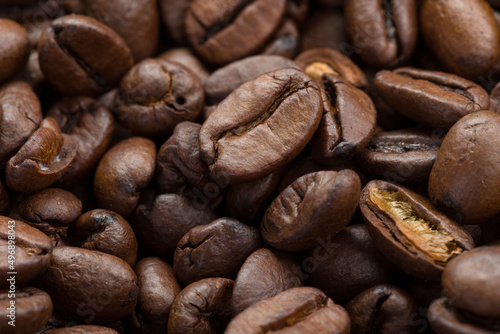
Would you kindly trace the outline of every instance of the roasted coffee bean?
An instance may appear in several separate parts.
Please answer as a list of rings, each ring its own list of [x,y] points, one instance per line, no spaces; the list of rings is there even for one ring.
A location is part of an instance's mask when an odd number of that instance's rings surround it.
[[[105,0],[77,0],[72,2],[67,0],[64,4],[66,11],[86,15],[95,19],[105,24],[121,36],[128,46],[134,57],[137,62],[153,55],[158,46],[160,29],[159,15],[156,0]]]
[[[418,37],[418,29],[417,6],[415,0],[347,0],[345,4],[345,14],[347,25],[347,30],[354,45],[358,47],[359,52],[359,56],[368,66],[379,68],[392,68],[400,65],[409,59],[415,49]]]
[[[9,159],[17,152],[39,126],[43,118],[39,99],[28,84],[24,82],[11,82],[0,87],[0,165],[4,168]]]
[[[334,236],[327,236],[321,241],[321,245],[309,251],[302,263],[305,270],[309,277],[308,284],[318,288],[339,303],[345,303],[363,291],[379,284],[389,284],[394,281],[396,270],[376,248],[365,226],[361,224],[357,224],[345,228]]]
[[[378,333],[416,333],[417,329],[415,325],[419,319],[417,303],[405,291],[395,286],[387,285],[376,285],[357,296],[347,304],[346,309],[350,316],[351,320],[351,334]]]
[[[157,57],[171,62],[175,62],[185,66],[193,72],[199,78],[202,85],[204,85],[206,80],[210,76],[210,72],[207,68],[193,53],[189,48],[175,48],[165,52]]]
[[[303,52],[296,57],[295,61],[303,71],[318,82],[323,82],[323,74],[331,74],[341,78],[356,88],[365,89],[368,84],[366,77],[362,70],[353,62],[348,58],[336,50],[325,48],[314,48]]]
[[[54,118],[48,117],[41,122],[39,127],[24,144],[19,150],[16,155],[11,158],[8,163],[6,172],[7,186],[12,190],[26,193],[40,190],[49,186],[56,182],[68,169],[71,164],[75,159],[79,145],[78,141],[74,138],[62,133],[60,128]]]
[[[461,76],[474,80],[487,71],[495,64],[499,54],[499,33],[492,10],[486,1],[482,0],[427,0],[422,3],[420,11],[420,26],[423,39],[426,45],[446,69]],[[468,27],[463,27],[463,22],[469,22]]]
[[[30,281],[42,274],[48,265],[52,254],[52,245],[49,237],[40,231],[23,222],[9,218],[4,216],[0,216],[0,255],[4,260],[0,265],[0,286],[7,286],[11,285],[20,286],[25,283]],[[9,272],[17,272],[13,283],[7,279],[11,278]],[[14,253],[11,248],[12,244],[15,246]],[[10,254],[14,257],[14,262],[9,257]],[[5,319],[0,322],[4,323]]]
[[[113,329],[106,327],[94,325],[79,325],[75,326],[69,327],[52,330],[48,332],[44,332],[42,333],[61,334],[118,334],[118,332]]]
[[[24,333],[37,333],[45,324],[49,319],[53,311],[53,305],[49,295],[47,293],[32,287],[27,287],[19,289],[0,289],[0,316],[2,320],[0,323],[0,331],[5,334]]]
[[[122,77],[133,65],[133,58],[130,50],[121,37],[112,29],[96,20],[86,16],[78,15],[71,15],[55,19],[49,28],[45,30],[41,37],[38,50],[40,66],[49,83],[58,91],[65,95],[84,95],[95,96],[106,92],[117,85]]]
[[[236,0],[218,0],[212,1],[192,0],[185,19],[185,27],[188,40],[196,52],[207,62],[216,66],[220,66],[256,53],[272,35],[278,27],[285,13],[286,0],[258,0],[254,1]],[[253,33],[242,38],[240,37],[250,29]]]
[[[0,18],[0,83],[5,81],[21,70],[28,60],[30,52],[28,33],[21,25],[11,20]]]
[[[180,281],[187,285],[203,278],[212,277],[222,277],[234,279],[240,268],[250,254],[261,247],[261,239],[257,228],[248,226],[232,218],[220,218],[207,225],[199,226],[193,228],[181,238],[176,248],[174,256],[173,267],[176,274]]]
[[[462,118],[447,134],[440,149],[429,178],[429,195],[434,204],[444,209],[447,214],[464,224],[478,224],[484,222],[500,213],[500,179],[498,178],[500,166],[500,139],[499,135],[500,123],[500,114],[490,111],[480,111]]]
[[[290,333],[310,333],[325,334],[329,333],[346,334],[350,332],[351,322],[348,314],[345,309],[335,303],[322,292],[317,289],[309,287],[298,287],[282,292],[277,295],[254,304],[234,318],[228,326],[225,332],[227,334],[263,334],[272,331],[286,334]]]
[[[187,44],[187,39],[184,27],[184,21],[192,0],[159,0],[161,18],[165,29],[169,36],[175,43],[179,45],[183,45]]]
[[[367,94],[344,81],[335,75],[327,73],[323,75],[323,102],[324,112],[322,116],[321,122],[315,134],[310,143],[311,154],[316,161],[325,164],[338,164],[349,160],[357,154],[367,145],[374,133],[376,122],[376,111],[372,101]]]
[[[293,20],[289,19],[285,19],[271,40],[264,48],[261,53],[265,55],[277,55],[288,58],[294,58],[297,54],[299,50],[300,42],[300,34],[298,28],[296,24]],[[288,4],[291,1],[287,1]]]
[[[133,132],[139,135],[155,137],[170,135],[177,124],[185,120],[192,121],[196,119],[202,110],[204,99],[204,93],[199,79],[191,70],[180,64],[160,59],[147,59],[134,66],[125,76],[121,82],[120,89],[115,101],[114,111],[120,123]]]
[[[168,315],[176,297],[181,291],[173,270],[167,263],[158,258],[149,257],[143,259],[138,262],[135,268],[139,290],[139,296],[137,306],[134,312],[129,316],[129,320],[135,333],[151,334],[160,333],[166,333],[168,324]]]
[[[233,316],[238,314],[251,305],[267,298],[272,297],[283,291],[303,285],[303,280],[300,268],[296,262],[290,255],[277,251],[265,248],[262,248],[252,253],[246,260],[239,271],[236,279],[231,303],[231,307]]]
[[[473,248],[474,244],[472,239],[463,227],[435,209],[428,200],[406,188],[384,181],[371,181],[363,190],[361,194],[360,207],[366,224],[376,246],[390,261],[409,274],[422,279],[439,280],[442,272],[451,259]]]
[[[345,19],[341,10],[334,10],[324,9],[320,11],[313,13],[306,22],[301,32],[301,50],[307,50],[317,48],[328,48],[336,50],[349,57],[354,53],[356,49],[351,44],[347,33]],[[324,32],[328,30],[328,34]]]
[[[344,170],[339,172],[331,171],[322,171],[308,174],[299,178],[283,191],[273,202],[266,211],[261,227],[262,236],[265,242],[276,249],[291,251],[301,251],[317,246],[321,237],[327,235],[334,235],[347,225],[358,205],[362,183],[356,173],[350,170]]]
[[[407,129],[398,131],[384,132],[375,135],[365,149],[359,154],[357,162],[361,169],[376,179],[383,179],[394,182],[401,183],[418,183],[427,181],[443,138],[430,130],[424,129]]]
[[[49,94],[49,90],[50,88],[40,68],[38,55],[38,51],[31,51],[28,61],[24,68],[11,80],[16,81],[23,81],[29,84],[37,95],[42,97],[46,94]]]
[[[67,244],[68,230],[70,224],[76,221],[80,216],[82,212],[82,202],[74,195],[66,190],[55,188],[49,188],[26,196],[19,202],[14,205],[9,216],[15,219],[21,220],[36,228],[49,236],[54,246],[59,246]]]
[[[111,111],[103,105],[92,98],[82,97],[77,97],[66,100],[55,105],[48,111],[47,116],[54,118],[60,127],[62,132],[75,139],[79,144],[78,150],[75,158],[70,166],[58,181],[58,184],[66,187],[74,185],[90,172],[97,164],[99,160],[109,147],[113,135],[114,127],[114,120]]]
[[[201,334],[222,333],[226,325],[231,318],[230,302],[234,283],[232,280],[223,278],[208,278],[193,283],[182,290],[175,300],[171,310],[168,322],[168,333],[172,334],[197,333]]]
[[[137,278],[132,269],[126,262],[114,256],[96,251],[73,247],[62,246],[53,248],[52,257],[46,271],[36,282],[36,286],[49,293],[54,304],[54,309],[59,313],[89,323],[111,323],[120,319],[129,314],[135,307],[138,296]]]
[[[200,151],[211,172],[227,179],[229,184],[248,182],[269,174],[287,164],[300,153],[314,133],[319,123],[322,112],[320,87],[304,73],[295,69],[287,68],[264,74],[240,86],[223,101],[204,123],[200,131]]]
[[[290,67],[298,68],[298,66],[294,61],[280,56],[264,55],[258,55],[242,59],[229,64],[213,72],[207,80],[205,84],[205,91],[208,103],[215,105],[219,103],[227,97],[232,92],[237,88],[246,82],[254,79],[262,74],[280,69]]]
[[[310,0],[287,0],[286,5],[286,10],[285,15],[290,18],[296,23],[297,27],[301,27],[307,18],[310,8]]]
[[[156,148],[154,143],[149,139],[138,137],[134,137],[122,141],[108,150],[99,163],[94,178],[94,195],[101,208],[111,210],[124,217],[128,217],[134,210],[139,200],[140,191],[146,187],[153,177],[156,164]]]
[[[137,254],[138,244],[134,232],[126,220],[118,214],[108,210],[97,209],[84,213],[72,227],[72,235],[75,245],[86,249],[99,251],[116,256],[127,262],[130,266],[134,266],[137,258]]]
[[[422,70],[411,68],[401,68],[394,71],[380,71],[375,78],[375,87],[377,92],[386,103],[405,116],[422,124],[432,127],[449,128],[463,116],[480,110],[489,109],[489,98],[487,92],[477,84],[452,74]]]
[[[151,206],[144,204],[139,205],[136,210],[133,221],[133,226],[139,240],[143,245],[156,255],[163,257],[171,257],[174,253],[175,248],[180,239],[193,227],[201,225],[207,225],[217,218],[216,213],[206,205],[204,208],[197,209],[193,200],[185,196],[176,194],[165,194],[157,197]]]

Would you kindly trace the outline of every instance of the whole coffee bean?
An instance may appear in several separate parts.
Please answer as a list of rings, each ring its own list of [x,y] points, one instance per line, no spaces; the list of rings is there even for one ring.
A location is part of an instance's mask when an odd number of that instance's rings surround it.
[[[194,74],[198,76],[202,85],[204,85],[206,80],[210,76],[210,72],[207,68],[194,54],[189,48],[176,48],[166,51],[157,57],[171,62],[175,62],[185,66],[191,70]],[[190,0],[185,1],[189,2]]]
[[[347,30],[352,41],[359,49],[359,56],[368,66],[380,68],[396,67],[408,60],[415,49],[418,37],[418,30],[417,7],[415,0],[380,0],[376,1],[370,0],[347,0],[345,3],[345,14],[347,25]]]
[[[120,35],[127,44],[136,62],[152,56],[158,47],[160,28],[159,12],[157,8],[157,4],[155,0],[130,0],[126,1],[120,0],[77,0],[77,5],[73,4],[69,1],[65,2],[66,10],[71,12],[89,16],[103,23]]]
[[[270,249],[262,248],[252,253],[246,260],[239,271],[236,279],[231,303],[231,307],[233,316],[238,314],[251,305],[267,298],[272,297],[283,291],[303,285],[303,280],[300,268],[296,262],[290,255]]]
[[[499,172],[500,164],[500,140],[498,133],[500,126],[500,114],[490,111],[480,111],[464,117],[452,127],[444,139],[429,178],[429,195],[434,204],[444,209],[447,214],[464,224],[478,224],[484,222],[500,213],[500,194],[498,190],[500,186]]]
[[[394,71],[382,71],[377,74],[374,82],[376,91],[387,104],[405,116],[426,126],[449,128],[463,116],[480,110],[489,109],[489,98],[487,92],[477,84],[452,74],[408,68],[401,68]]]
[[[185,196],[176,194],[165,194],[157,197],[151,206],[143,204],[139,205],[136,210],[133,221],[134,229],[140,242],[153,253],[162,257],[170,257],[174,254],[175,248],[180,239],[192,228],[196,226],[209,224],[218,217],[216,213],[206,205],[204,208],[197,208],[193,200]]]
[[[344,81],[335,75],[327,73],[323,75],[323,100],[324,112],[322,116],[321,122],[310,144],[311,153],[314,159],[319,162],[325,164],[338,164],[349,160],[363,149],[368,143],[373,135],[376,123],[376,112],[375,107],[368,95],[361,90],[354,87]]]
[[[114,120],[111,111],[99,102],[91,98],[83,97],[76,97],[61,102],[55,105],[48,111],[47,116],[54,118],[61,128],[62,133],[74,138],[79,144],[78,150],[74,160],[67,170],[61,177],[59,184],[66,187],[74,185],[91,171],[108,148],[112,139],[114,128]]]
[[[218,0],[207,2],[203,0],[193,0],[185,17],[185,27],[188,40],[196,52],[207,62],[216,66],[220,66],[256,53],[275,32],[284,16],[286,0],[258,0],[250,2],[243,2],[239,0]],[[251,35],[246,34],[244,39],[240,37],[248,30],[252,31]]]
[[[264,74],[240,86],[223,101],[204,123],[200,131],[200,151],[211,172],[226,178],[230,184],[248,182],[269,174],[287,164],[300,153],[314,133],[319,123],[322,112],[320,86],[301,71],[295,69],[287,68]]]
[[[28,60],[30,52],[28,34],[26,30],[19,24],[11,20],[0,18],[0,83],[5,81],[22,69]]]
[[[0,165],[4,168],[9,159],[15,154],[34,132],[42,121],[42,114],[40,101],[29,85],[24,82],[11,82],[0,87]]]
[[[43,189],[55,183],[68,168],[75,159],[79,145],[76,139],[62,133],[56,121],[52,118],[48,117],[41,122],[40,126],[9,161],[7,166],[6,177],[8,187],[14,191],[27,193]]]
[[[111,323],[125,317],[135,308],[138,296],[137,278],[132,269],[126,262],[114,256],[100,252],[74,247],[61,246],[54,248],[50,264],[45,272],[36,282],[37,287],[49,293],[54,304],[55,311],[61,314],[70,316],[74,319],[91,323]]]
[[[53,305],[49,295],[47,293],[32,287],[27,287],[15,290],[15,293],[9,292],[9,289],[0,289],[0,314],[2,321],[0,321],[0,331],[5,334],[24,333],[37,333],[45,324],[49,319],[52,314],[53,309]],[[15,310],[11,311],[13,305]]]
[[[341,78],[356,88],[365,89],[368,84],[366,77],[362,70],[353,62],[348,58],[336,50],[327,48],[313,48],[299,54],[295,60],[303,71],[318,82],[323,82],[323,74],[331,74]]]
[[[348,303],[346,309],[351,318],[351,334],[378,333],[416,333],[417,328],[415,324],[419,319],[417,303],[405,291],[395,286],[387,285],[377,285],[363,292]]]
[[[126,220],[118,214],[108,210],[97,209],[84,213],[72,227],[72,235],[75,245],[86,249],[99,251],[116,256],[127,262],[130,266],[134,266],[137,258],[137,254],[138,244],[134,232]]]
[[[379,284],[388,284],[393,283],[396,270],[376,248],[365,226],[361,224],[356,224],[345,228],[334,236],[327,236],[321,245],[309,251],[302,263],[305,270],[310,276],[308,281],[309,285],[319,288],[339,303],[345,303],[363,291]]]
[[[265,55],[277,55],[288,58],[294,58],[299,51],[300,37],[300,33],[296,24],[292,19],[285,19],[268,44],[264,48],[261,53]],[[287,4],[292,1],[287,0]]]
[[[54,188],[48,188],[26,196],[22,200],[14,205],[9,216],[15,219],[21,220],[36,228],[49,236],[54,246],[59,246],[67,244],[68,230],[70,224],[76,221],[82,212],[82,202],[73,194],[65,190]]]
[[[146,187],[153,177],[156,163],[156,148],[154,142],[148,139],[139,137],[134,137],[120,142],[105,153],[99,164],[95,173],[94,182],[94,195],[101,208],[111,210],[124,217],[128,217],[134,210],[139,200],[140,191]]]
[[[119,92],[116,97],[114,109],[120,123],[133,132],[140,135],[153,137],[170,135],[177,124],[185,120],[191,121],[195,120],[202,110],[204,99],[204,93],[199,79],[191,70],[180,64],[160,59],[146,59],[133,67],[125,76],[121,82]]]
[[[181,291],[173,270],[167,263],[158,258],[148,257],[139,261],[135,267],[139,290],[139,296],[137,306],[134,312],[129,316],[134,332],[143,334],[166,333],[168,324],[168,315],[176,297]]]
[[[207,80],[205,84],[205,91],[208,103],[215,105],[219,103],[227,97],[234,90],[246,82],[254,79],[262,74],[280,69],[289,67],[298,68],[298,65],[293,61],[282,56],[270,55],[256,55],[233,62],[213,72]]]
[[[176,248],[174,256],[173,267],[176,274],[180,281],[187,285],[203,278],[212,277],[222,277],[234,279],[240,268],[250,254],[261,247],[261,239],[257,228],[248,226],[232,218],[220,218],[207,225],[199,226],[193,228],[181,238]]]
[[[48,265],[52,254],[52,244],[49,237],[40,231],[23,222],[9,218],[4,216],[0,216],[0,255],[3,260],[0,264],[0,286],[10,286],[12,283],[6,279],[12,278],[8,272],[17,272],[15,279],[14,285],[19,286],[32,280],[42,274]]]
[[[266,211],[261,227],[262,236],[265,242],[276,249],[291,251],[306,250],[318,245],[318,241],[322,236],[335,234],[347,225],[358,205],[361,188],[361,182],[356,173],[350,170],[344,170],[339,172],[331,171],[322,171],[311,173],[301,177],[283,191],[273,202]]]
[[[259,302],[249,307],[233,319],[228,326],[225,332],[227,334],[264,334],[270,330],[286,334],[290,333],[311,333],[324,334],[328,333],[345,334],[349,333],[351,324],[349,317],[345,309],[335,303],[322,292],[317,289],[309,287],[297,287],[280,293],[277,295]]]
[[[418,183],[427,181],[433,165],[436,159],[438,151],[443,139],[442,136],[435,135],[432,130],[422,129],[406,129],[397,131],[383,132],[375,135],[365,149],[359,154],[357,162],[360,167],[369,175],[375,178],[389,180],[393,182],[404,183]]]
[[[184,45],[188,42],[185,40],[187,39],[186,34],[184,27],[184,21],[192,0],[159,0],[160,12],[162,20],[165,30],[170,38],[178,45]]]
[[[9,195],[5,186],[3,182],[0,179],[0,215],[6,215],[9,213],[10,209],[10,204]]]
[[[428,200],[408,189],[385,181],[371,181],[363,190],[361,194],[360,206],[365,222],[377,248],[394,264],[409,274],[422,279],[439,280],[442,272],[451,259],[474,247],[473,240],[463,227],[435,209]]]
[[[422,2],[420,13],[420,26],[424,42],[446,69],[454,73],[473,80],[490,69],[495,63],[499,54],[499,32],[491,8],[485,0],[427,0]],[[463,27],[462,22],[470,22],[469,26]]]
[[[336,50],[349,57],[355,52],[355,50],[349,41],[349,37],[347,33],[345,19],[342,11],[323,8],[321,11],[312,13],[307,20],[301,32],[301,50],[307,50],[317,48],[328,48]],[[324,32],[328,30],[328,34]]]
[[[122,77],[133,64],[133,58],[130,50],[124,41],[114,30],[92,18],[80,15],[71,15],[55,19],[49,28],[45,30],[41,37],[38,50],[40,66],[49,83],[58,91],[65,95],[84,95],[95,96],[106,92],[117,85]]]
[[[226,325],[231,318],[230,303],[234,281],[223,278],[208,278],[193,283],[182,290],[175,300],[171,310],[168,322],[168,333],[172,334],[197,333],[201,334],[222,333]]]
[[[118,332],[113,329],[106,327],[94,325],[76,325],[78,326],[74,326],[65,328],[56,329],[45,333],[58,334],[118,334]]]

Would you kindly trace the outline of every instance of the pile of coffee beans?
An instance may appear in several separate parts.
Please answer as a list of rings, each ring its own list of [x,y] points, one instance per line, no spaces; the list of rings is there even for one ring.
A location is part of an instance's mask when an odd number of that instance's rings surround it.
[[[0,334],[37,334],[106,333],[133,334],[296,334],[500,334],[500,0],[0,0]]]

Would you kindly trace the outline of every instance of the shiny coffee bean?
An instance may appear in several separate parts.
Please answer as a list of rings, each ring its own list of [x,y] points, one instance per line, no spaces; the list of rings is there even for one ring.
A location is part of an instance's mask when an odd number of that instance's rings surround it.
[[[108,210],[97,209],[85,213],[81,215],[72,227],[72,235],[75,245],[86,249],[99,251],[119,257],[133,267],[136,261],[138,245],[134,232],[126,220],[118,214]]]
[[[233,319],[228,326],[225,333],[230,334],[264,334],[270,330],[286,334],[297,333],[310,333],[325,334],[329,333],[348,334],[350,331],[351,322],[348,314],[345,309],[335,303],[322,292],[317,289],[309,287],[298,287],[282,292],[275,296],[259,302],[251,306]]]
[[[240,269],[236,279],[231,303],[231,307],[233,316],[238,314],[248,307],[258,302],[267,298],[272,297],[283,291],[303,285],[303,280],[300,268],[294,259],[288,254],[266,248],[262,248],[252,253],[246,260]]]
[[[124,261],[114,256],[81,248],[63,246],[54,248],[50,264],[45,272],[36,282],[36,286],[49,293],[54,304],[54,309],[59,313],[87,323],[111,323],[125,317],[134,309],[137,302],[138,295],[137,278],[131,267]]]
[[[356,224],[345,228],[334,236],[327,236],[321,241],[321,245],[309,251],[302,263],[305,270],[309,276],[308,285],[319,288],[338,303],[345,303],[367,289],[379,284],[389,284],[393,282],[396,271],[395,267],[378,251],[365,226],[361,224]]]
[[[487,92],[477,84],[452,74],[409,68],[401,68],[394,71],[380,71],[375,78],[375,88],[378,95],[390,106],[405,116],[426,126],[435,127],[449,128],[463,116],[480,110],[489,109],[489,98]]]
[[[254,79],[262,74],[280,69],[291,67],[298,68],[297,64],[291,60],[280,56],[272,55],[256,55],[233,62],[213,72],[207,80],[205,84],[205,90],[207,102],[213,105],[220,103],[223,100],[237,88],[246,82]]]
[[[94,178],[94,195],[101,208],[113,211],[124,217],[128,217],[134,210],[139,200],[140,191],[146,187],[153,177],[156,163],[156,148],[154,143],[149,139],[138,137],[134,137],[122,141],[108,150],[99,163]]]
[[[347,0],[345,4],[345,14],[347,25],[347,30],[354,45],[359,48],[359,56],[368,66],[379,68],[392,68],[400,65],[409,59],[415,49],[418,37],[418,29],[417,6],[415,0],[380,0],[376,1],[368,0]]]
[[[428,200],[408,189],[385,181],[371,181],[363,190],[361,194],[360,206],[365,222],[377,248],[394,264],[409,274],[422,279],[439,280],[442,272],[451,259],[473,248],[474,244],[472,239],[463,227],[435,209]]]
[[[11,278],[8,272],[18,272],[15,276],[14,285],[19,286],[34,279],[42,274],[49,264],[52,254],[52,244],[50,238],[40,231],[21,221],[15,220],[4,216],[0,216],[0,257],[5,260],[0,263],[0,286],[9,286],[13,283],[7,279]],[[15,245],[15,249],[11,248]]]
[[[200,80],[190,69],[177,63],[159,59],[147,59],[134,66],[124,77],[121,82],[119,92],[116,97],[114,109],[118,122],[136,134],[144,136],[154,137],[170,135],[177,124],[183,121],[194,121],[202,110],[204,99],[204,93]]]
[[[193,0],[185,17],[185,27],[188,40],[193,49],[207,62],[216,66],[220,66],[256,53],[272,35],[278,27],[285,13],[286,0],[259,0],[250,2],[238,0],[219,0],[207,2],[203,0]],[[252,34],[242,39],[241,35],[251,28]]]
[[[172,334],[197,333],[201,334],[222,333],[226,325],[231,318],[230,303],[234,282],[233,280],[222,278],[206,278],[189,285],[177,296],[170,312],[168,323],[168,333]]]
[[[203,278],[212,277],[222,277],[234,279],[240,268],[250,254],[261,247],[261,239],[257,228],[248,226],[232,218],[220,218],[207,225],[199,226],[193,228],[181,238],[177,246],[174,254],[173,267],[176,274],[180,281],[187,285]]]
[[[351,334],[379,333],[417,333],[417,328],[415,325],[419,319],[418,307],[415,301],[403,290],[395,286],[387,285],[377,285],[358,295],[346,305],[346,309],[351,318]]]
[[[2,320],[0,323],[0,331],[5,334],[24,333],[37,333],[45,324],[49,319],[53,311],[53,305],[49,295],[45,292],[32,287],[16,288],[15,293],[9,292],[9,289],[0,289],[0,316]],[[13,326],[9,323],[16,324]]]
[[[75,222],[82,213],[82,202],[74,195],[66,190],[55,188],[48,188],[26,196],[22,200],[14,205],[9,216],[15,219],[21,220],[36,228],[49,236],[54,246],[60,246],[68,243],[67,239],[69,236],[68,229],[71,223]]]
[[[49,83],[59,92],[65,95],[84,95],[95,96],[106,92],[117,85],[122,77],[133,65],[133,58],[130,50],[124,41],[114,30],[94,19],[87,16],[77,15],[71,15],[55,19],[49,28],[45,30],[41,37],[38,50],[40,66]]]
[[[206,80],[210,75],[210,71],[196,56],[189,48],[176,48],[166,51],[157,57],[171,62],[175,62],[185,66],[193,72],[199,78],[202,85],[204,85]],[[188,2],[191,0],[186,0],[184,1]],[[169,2],[175,2],[174,0]],[[163,2],[168,2],[167,0]]]
[[[59,184],[66,187],[74,185],[90,172],[97,164],[99,160],[109,147],[113,135],[114,127],[114,120],[111,111],[99,102],[91,98],[83,97],[75,97],[63,101],[55,105],[48,111],[47,116],[54,118],[60,127],[62,132],[75,139],[79,144],[78,150],[74,160],[68,169],[61,177]]]
[[[482,0],[427,0],[422,2],[420,13],[420,25],[423,39],[426,45],[447,70],[462,76],[474,80],[487,71],[495,64],[499,54],[499,33],[492,10],[486,1]],[[469,22],[468,27],[463,27],[462,22]]]
[[[295,69],[287,68],[264,74],[242,85],[230,94],[206,120],[200,131],[200,151],[211,172],[227,179],[229,184],[248,182],[269,174],[290,162],[305,146],[314,133],[319,123],[322,112],[320,86],[301,71]]]
[[[18,151],[38,127],[42,121],[42,114],[40,102],[37,96],[26,82],[11,82],[0,87],[0,165],[4,168],[9,159]]]
[[[300,33],[296,24],[292,19],[285,19],[274,35],[271,40],[264,48],[261,53],[265,55],[276,55],[288,58],[294,58],[299,51],[300,41]],[[292,1],[288,0],[287,4]]]
[[[74,138],[62,133],[60,128],[54,118],[48,117],[41,122],[39,127],[24,144],[14,156],[8,162],[6,173],[7,184],[9,188],[15,191],[25,193],[37,191],[47,187],[53,184],[66,172],[76,156],[79,145],[78,141]]]
[[[352,86],[333,74],[323,74],[323,100],[324,112],[322,116],[321,122],[315,134],[310,143],[311,154],[316,161],[323,164],[339,164],[349,160],[361,151],[368,143],[373,135],[376,123],[376,111],[372,101],[365,92]]]
[[[377,179],[383,179],[394,182],[401,183],[418,183],[427,181],[443,138],[433,133],[433,131],[425,129],[406,129],[397,131],[383,132],[375,135],[365,149],[359,154],[357,162],[361,169],[371,176]]]
[[[478,224],[484,222],[500,213],[500,179],[498,178],[500,165],[500,138],[498,134],[500,127],[500,114],[490,111],[480,111],[464,117],[452,127],[444,139],[429,178],[429,195],[434,204],[442,208],[445,212],[458,221],[465,224]]]
[[[307,20],[301,32],[301,51],[317,48],[328,48],[336,50],[349,57],[353,54],[356,50],[350,42],[346,29],[346,23],[342,10],[322,9],[321,11],[312,13]],[[328,30],[328,34],[324,32]]]
[[[262,236],[265,242],[276,249],[291,251],[306,250],[318,245],[318,241],[322,236],[335,234],[347,225],[358,205],[361,188],[361,182],[356,173],[350,170],[344,170],[339,172],[331,171],[322,171],[305,175],[296,180],[276,198],[266,211],[261,227]]]
[[[28,33],[21,25],[11,20],[0,18],[0,83],[5,81],[21,70],[28,60],[30,52]]]

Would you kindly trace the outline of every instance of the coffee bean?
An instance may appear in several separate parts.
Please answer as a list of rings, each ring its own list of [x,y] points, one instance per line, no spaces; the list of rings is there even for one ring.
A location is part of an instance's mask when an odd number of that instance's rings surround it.
[[[291,251],[297,251],[309,249],[318,245],[318,239],[323,236],[335,234],[347,225],[358,205],[361,188],[361,182],[356,173],[350,170],[344,170],[339,172],[329,171],[322,171],[305,175],[301,177],[288,187],[275,199],[266,212],[261,227],[262,236],[266,243],[277,249]]]
[[[349,41],[349,37],[346,30],[346,22],[342,11],[337,9],[329,9],[323,8],[321,11],[312,13],[312,14],[307,20],[302,30],[301,46],[301,50],[307,50],[317,48],[329,48],[340,52],[349,58],[356,50]],[[328,34],[324,32],[328,30]]]
[[[28,34],[26,30],[19,24],[11,20],[5,19],[0,19],[0,83],[5,81],[21,70],[28,60],[30,52]]]
[[[314,133],[319,123],[322,111],[320,90],[319,86],[301,71],[294,69],[283,69],[264,74],[240,86],[223,101],[204,123],[200,131],[200,151],[211,172],[228,180],[228,183],[243,183],[265,176],[285,165],[300,153]]]
[[[288,58],[294,58],[299,50],[300,38],[300,34],[297,26],[293,20],[289,19],[285,19],[274,35],[269,43],[262,50],[261,54],[268,55],[276,55]],[[287,4],[292,1],[288,0]]]
[[[310,0],[287,0],[286,5],[286,11],[285,15],[290,18],[295,22],[298,27],[301,27],[307,18],[310,10]]]
[[[473,248],[474,244],[472,239],[463,227],[435,209],[428,200],[406,188],[384,181],[371,181],[363,190],[361,194],[360,206],[365,222],[377,248],[394,264],[409,274],[422,279],[439,280],[442,272],[451,259]]]
[[[333,333],[346,334],[350,332],[350,321],[349,316],[343,307],[336,304],[319,290],[311,287],[298,287],[282,292],[275,296],[256,303],[245,310],[233,319],[226,329],[225,333],[230,334],[263,334],[269,331],[274,331],[282,333],[316,333],[320,334]]]
[[[210,71],[196,56],[189,48],[174,48],[159,55],[158,58],[160,58],[171,62],[175,62],[180,64],[191,70],[194,74],[198,76],[202,85],[205,85],[206,80],[210,75]],[[191,1],[187,0],[186,2]]]
[[[177,44],[181,45],[185,45],[187,41],[186,33],[184,27],[184,19],[192,1],[193,0],[159,0],[160,12],[162,20],[163,25],[170,38]]]
[[[46,333],[65,334],[118,334],[118,332],[110,328],[101,326],[93,325],[77,325],[79,326],[75,326],[64,328],[56,329]]]

